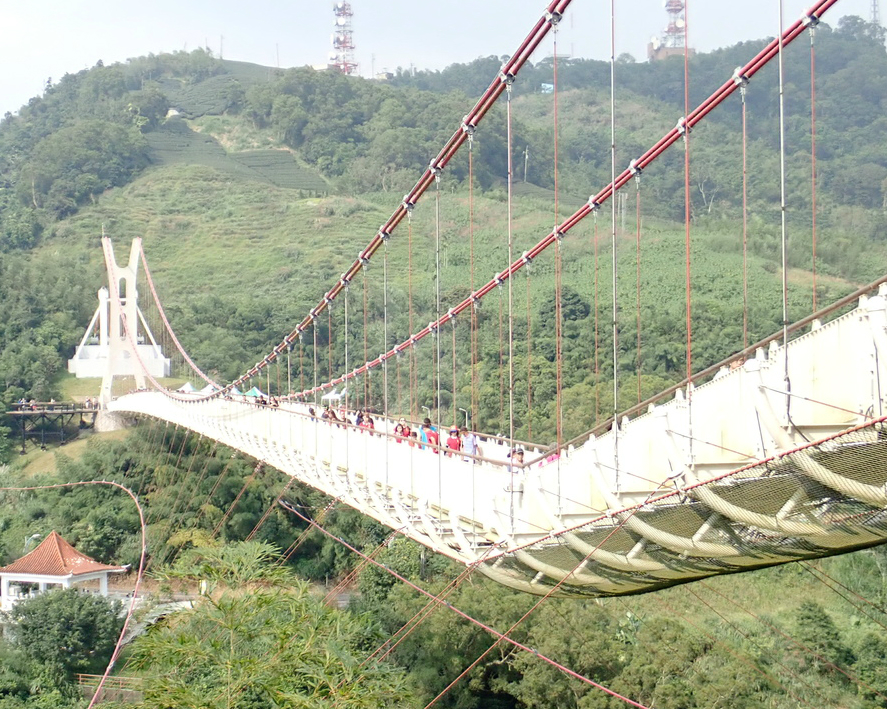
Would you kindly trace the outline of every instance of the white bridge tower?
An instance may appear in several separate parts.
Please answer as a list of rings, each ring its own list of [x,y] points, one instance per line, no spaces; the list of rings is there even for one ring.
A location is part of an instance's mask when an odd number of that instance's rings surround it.
[[[145,388],[146,373],[154,377],[170,376],[170,360],[164,356],[149,327],[138,305],[137,276],[141,250],[141,238],[132,241],[128,263],[124,268],[117,264],[110,239],[103,236],[102,241],[108,278],[108,287],[102,287],[98,293],[99,305],[73,357],[68,362],[68,370],[79,378],[102,377],[100,400],[104,409],[111,400],[113,377],[118,376],[130,376],[135,378],[137,388]]]

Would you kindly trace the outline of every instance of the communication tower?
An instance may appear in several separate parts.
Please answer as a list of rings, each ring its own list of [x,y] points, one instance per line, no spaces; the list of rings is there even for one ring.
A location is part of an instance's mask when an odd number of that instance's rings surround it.
[[[871,7],[871,23],[874,25],[880,26],[881,24],[879,8],[879,0],[872,0]]]
[[[342,0],[337,0],[333,5],[333,10],[335,17],[334,31],[331,39],[333,49],[330,53],[330,68],[337,68],[342,74],[351,75],[356,73],[358,66],[355,60],[352,22],[353,12],[350,3]]]
[[[686,26],[685,3],[681,0],[665,0],[664,7],[668,17],[668,23],[661,36],[652,38],[648,46],[648,60],[653,61],[661,60],[669,56],[683,55],[686,47]],[[694,50],[690,49],[688,53],[693,54]]]

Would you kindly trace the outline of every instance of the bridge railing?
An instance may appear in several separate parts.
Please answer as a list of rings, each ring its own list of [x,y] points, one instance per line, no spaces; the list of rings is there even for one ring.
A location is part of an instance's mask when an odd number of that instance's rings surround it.
[[[36,401],[20,402],[12,403],[10,413],[17,413],[43,412],[66,413],[92,412],[98,409],[98,405],[88,405],[83,402]]]
[[[393,417],[372,413],[374,428],[370,429],[354,424],[351,419],[327,420],[322,417],[323,408],[319,405],[291,401],[284,397],[279,398],[277,403],[263,403],[253,397],[228,395],[222,399],[237,402],[259,410],[284,410],[309,420],[315,420],[323,424],[350,430],[363,434],[369,431],[370,435],[384,436],[395,442],[404,442],[411,446],[410,440],[394,434],[394,430],[402,417],[413,431],[417,431],[421,423],[401,416]],[[511,465],[510,455],[511,449],[520,449],[531,455],[543,452],[543,446],[530,442],[474,431],[482,452],[482,455],[468,455],[460,450],[459,455],[483,463],[501,466]],[[445,434],[450,428],[442,424],[440,430],[432,424],[439,435],[441,443],[437,446],[416,440],[414,445],[432,450],[437,450],[449,455],[454,452],[445,445]],[[356,415],[357,410],[344,410],[334,406],[337,415]],[[308,409],[314,409],[315,413],[311,414]],[[133,390],[130,394],[141,393]],[[198,396],[195,392],[195,401]]]
[[[679,382],[631,407],[613,416],[607,418],[590,430],[565,442],[554,452],[558,453],[583,444],[591,437],[603,434],[612,429],[614,421],[637,416],[646,412],[651,405],[660,404],[674,397],[679,390],[685,390],[691,380],[685,378]],[[831,317],[838,317],[842,310],[858,301],[863,297],[879,290],[887,283],[887,275],[852,292],[828,306],[807,316],[788,326],[787,330],[791,340],[806,334],[804,328]],[[691,381],[695,388],[711,380],[720,373],[741,365],[747,359],[754,356],[760,350],[782,340],[784,333],[779,331],[716,363],[694,374]],[[529,462],[529,464],[537,463],[552,453],[547,453]]]

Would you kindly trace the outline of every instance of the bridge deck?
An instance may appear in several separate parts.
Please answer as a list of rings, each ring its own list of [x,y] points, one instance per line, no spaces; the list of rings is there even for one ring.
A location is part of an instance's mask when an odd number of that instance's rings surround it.
[[[235,399],[172,397],[160,392],[141,392],[113,400],[110,411],[151,416],[182,425],[267,462],[438,551],[464,563],[482,562],[478,568],[498,581],[529,592],[544,593],[556,582],[566,579],[559,593],[592,596],[642,592],[702,577],[845,551],[884,542],[887,468],[881,381],[887,382],[887,322],[883,295],[861,301],[859,308],[793,340],[786,349],[774,344],[738,367],[721,371],[711,380],[579,446],[563,449],[558,458],[509,469],[505,442],[493,439],[482,442],[483,459],[473,460],[410,444],[391,435],[395,422],[379,417],[375,433],[314,419],[304,405],[259,406]]]

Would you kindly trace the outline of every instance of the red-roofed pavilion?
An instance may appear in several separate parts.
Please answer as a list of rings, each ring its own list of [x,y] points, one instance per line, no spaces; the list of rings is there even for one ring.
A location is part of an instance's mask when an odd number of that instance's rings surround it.
[[[19,559],[0,569],[0,595],[2,595],[2,610],[9,611],[17,600],[27,596],[22,593],[22,584],[37,584],[40,593],[44,592],[48,586],[53,585],[69,588],[75,584],[95,580],[99,580],[99,593],[104,596],[108,596],[108,574],[128,571],[127,566],[113,566],[100,563],[78,551],[54,530],[32,551]]]

